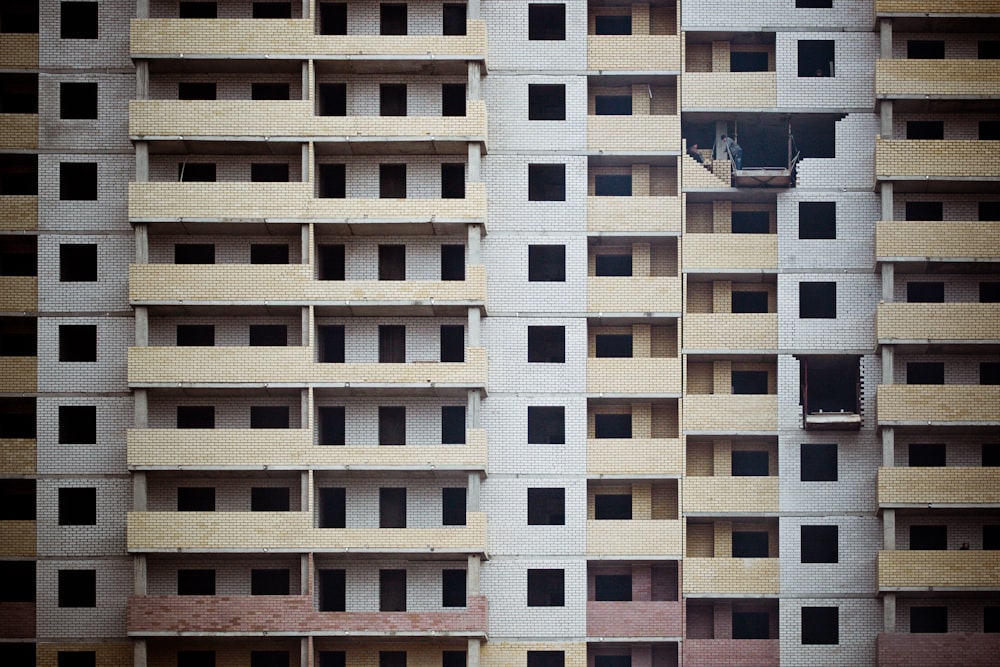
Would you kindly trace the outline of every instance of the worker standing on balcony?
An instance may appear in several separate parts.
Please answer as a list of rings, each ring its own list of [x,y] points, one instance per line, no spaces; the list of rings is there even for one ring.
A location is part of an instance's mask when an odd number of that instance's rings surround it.
[[[738,170],[742,168],[743,150],[736,141],[724,134],[720,136],[726,151],[736,168]]]
[[[688,153],[696,162],[704,164],[703,158],[698,151],[698,144],[694,142],[689,148]]]

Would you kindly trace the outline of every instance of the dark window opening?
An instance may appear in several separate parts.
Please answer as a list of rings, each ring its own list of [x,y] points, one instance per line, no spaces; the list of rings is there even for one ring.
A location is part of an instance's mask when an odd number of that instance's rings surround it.
[[[280,163],[251,163],[251,182],[289,182],[289,165]]]
[[[565,85],[552,85],[528,84],[528,120],[546,121],[565,120],[566,94]]]
[[[738,395],[746,395],[751,394],[756,395],[768,393],[768,371],[739,371],[735,370],[731,372],[732,389],[732,393]]]
[[[406,611],[406,569],[379,569],[379,612],[401,612]]]
[[[465,406],[442,406],[441,411],[441,440],[442,444],[466,444],[466,410]]]
[[[565,406],[528,406],[527,413],[528,444],[565,444]]]
[[[834,525],[811,526],[803,525],[800,530],[801,563],[839,563],[838,540],[838,526]]]
[[[0,588],[0,603],[9,602],[36,602],[36,561],[0,561],[0,577],[4,582],[4,586]]]
[[[36,520],[36,484],[34,480],[22,479],[1,479],[0,484],[0,521],[19,520]]]
[[[631,174],[611,175],[595,175],[595,196],[632,196],[632,178]]]
[[[610,16],[595,16],[595,35],[632,35],[632,20],[630,15],[620,15]]]
[[[96,663],[96,651],[57,651],[57,667],[95,667]]]
[[[979,121],[978,128],[979,129],[978,136],[979,140],[987,140],[991,141],[1000,140],[1000,121]]]
[[[441,667],[467,667],[467,655],[466,651],[442,651],[442,658]]]
[[[1000,362],[980,362],[979,367],[979,385],[1000,385]]]
[[[379,169],[379,176],[380,198],[385,199],[406,199],[406,164],[380,164]]]
[[[250,411],[250,429],[286,429],[290,428],[290,412],[288,406],[251,406]]]
[[[96,525],[96,513],[97,509],[96,488],[59,488],[58,493],[58,525]]]
[[[441,281],[461,281],[465,280],[465,249],[464,245],[458,244],[442,244],[441,249]]]
[[[198,244],[178,243],[174,245],[174,264],[215,264],[215,248],[214,244]]]
[[[1000,282],[979,282],[979,303],[1000,303]]]
[[[342,569],[322,569],[318,571],[319,587],[319,612],[344,612],[346,608],[346,571]]]
[[[96,570],[58,570],[58,608],[91,608],[96,607]]]
[[[189,163],[183,162],[178,164],[178,182],[216,182],[216,163]]]
[[[59,362],[97,362],[97,327],[93,325],[59,325]]]
[[[632,579],[631,575],[626,574],[624,575],[595,575],[594,579],[595,601],[632,601]]]
[[[251,100],[290,100],[290,86],[288,83],[268,82],[251,83]]]
[[[216,595],[216,573],[214,569],[178,569],[176,575],[177,591],[177,595],[181,596],[196,595]]]
[[[96,406],[78,405],[63,405],[58,407],[58,444],[97,444],[97,421]]]
[[[175,334],[176,346],[180,347],[185,346],[194,346],[203,347],[214,346],[215,342],[215,329],[214,325],[177,325]]]
[[[996,606],[987,606],[983,608],[983,620],[984,618],[983,629],[983,633],[1000,633],[1000,607]]]
[[[444,199],[465,199],[465,167],[464,163],[443,163],[441,166],[441,197]]]
[[[0,195],[36,195],[38,190],[37,161],[37,155],[0,155]]]
[[[1000,446],[994,444],[984,443],[981,448],[981,465],[984,467],[1000,467]]]
[[[251,487],[251,512],[286,512],[290,511],[290,489],[287,487]]]
[[[736,531],[735,529],[732,533],[732,554],[734,558],[768,558],[769,554],[769,536],[767,531]]]
[[[982,526],[983,542],[983,550],[993,551],[1000,550],[1000,525],[991,524]]]
[[[9,73],[0,75],[0,113],[23,114],[38,114],[38,74],[19,74]],[[0,9],[0,32],[6,27],[2,9]],[[96,84],[82,84],[95,86],[96,92]],[[95,96],[95,114],[96,112],[96,94]]]
[[[0,276],[37,276],[37,242],[35,237],[24,237],[18,238],[6,237],[3,249],[0,247]],[[75,246],[60,245],[60,255],[62,256],[62,249]],[[92,246],[94,250],[95,261],[96,263],[96,246]],[[76,247],[87,248],[92,247],[82,245]]]
[[[177,487],[177,512],[211,512],[215,511],[215,488],[211,487]]]
[[[177,667],[215,667],[215,651],[192,651],[186,650],[184,651],[177,651]]]
[[[291,2],[252,2],[252,18],[257,19],[290,19],[292,16]]]
[[[319,434],[318,445],[331,446],[341,446],[346,445],[346,406],[324,406],[318,408]]]
[[[796,0],[795,7],[798,8],[832,8],[833,4],[833,0]]]
[[[387,446],[401,446],[406,444],[406,406],[378,406],[378,422],[379,444]]]
[[[768,612],[742,612],[732,611],[732,635],[733,639],[770,639],[770,620]]]
[[[0,318],[0,356],[37,357],[37,329],[36,318]]]
[[[380,35],[389,36],[400,36],[407,35],[407,5],[400,3],[382,3],[379,5],[380,11]]]
[[[565,282],[565,245],[528,245],[528,282]]]
[[[595,337],[595,354],[597,358],[631,358],[633,355],[633,338],[631,334],[597,334]]]
[[[906,365],[906,384],[939,385],[944,385],[944,362],[908,362]]]
[[[801,399],[806,414],[815,414],[821,412],[841,412],[858,414],[860,410],[860,357],[810,357],[800,362],[800,375]]]
[[[178,429],[215,429],[215,410],[214,406],[177,406],[176,411],[176,420]]]
[[[320,2],[319,7],[320,29],[320,35],[347,35],[347,2]]]
[[[731,215],[731,232],[734,234],[768,234],[770,230],[770,214],[766,211],[733,211]]]
[[[442,34],[445,36],[461,36],[466,35],[467,11],[467,6],[463,3],[444,3],[443,8],[443,19]]]
[[[347,116],[347,90],[346,83],[322,83],[318,85],[319,109],[319,116]]]
[[[730,51],[730,72],[765,72],[769,71],[769,57],[767,52],[759,51]]]
[[[805,240],[836,240],[836,202],[799,202],[799,229],[798,238]]]
[[[566,197],[565,192],[566,187],[565,164],[528,164],[528,201],[565,201]]]
[[[250,264],[289,264],[289,244],[250,244]]]
[[[216,84],[213,82],[178,82],[178,100],[217,100]]]
[[[835,42],[831,40],[799,40],[798,45],[798,77],[829,77],[834,76]]]
[[[628,439],[632,438],[632,415],[629,413],[598,413],[594,415],[595,433],[595,438],[600,439]]]
[[[379,335],[379,363],[405,363],[406,359],[406,348],[405,325],[381,325],[378,327]]]
[[[731,452],[731,475],[735,477],[740,476],[769,476],[769,453],[765,451],[741,450],[737,450]]]
[[[947,607],[943,606],[914,606],[910,608],[910,633],[948,633],[948,620]]]
[[[344,244],[319,244],[317,248],[318,270],[318,280],[342,281],[346,279],[346,249]]]
[[[941,221],[944,219],[943,214],[943,202],[919,201],[907,201],[905,204],[905,216],[907,221]]]
[[[98,17],[98,2],[61,2],[60,25],[60,38],[65,39],[98,39],[99,22]]]
[[[10,398],[0,401],[0,439],[34,439],[37,435],[36,430],[35,398]]]
[[[464,325],[440,325],[439,358],[441,362],[464,362],[465,340]]]
[[[467,575],[465,570],[455,569],[446,569],[442,571],[442,607],[466,607],[466,585]]]
[[[908,303],[943,303],[945,299],[944,286],[944,282],[907,282],[906,286],[907,300]]]
[[[910,443],[908,446],[908,467],[946,467],[946,446],[942,443]]]
[[[565,488],[527,488],[527,525],[565,525]]]
[[[22,2],[12,3],[7,3],[0,8],[0,34],[9,33],[17,33],[38,34],[39,0],[23,0]],[[32,643],[31,648],[33,657],[33,647]],[[33,658],[31,664],[34,665]]]
[[[96,201],[98,197],[98,172],[96,163],[70,162],[64,162],[60,164],[59,189],[59,199],[65,201]]]
[[[947,525],[911,525],[909,528],[909,550],[947,550]]]
[[[595,275],[599,277],[608,277],[613,276],[628,277],[633,275],[632,258],[632,254],[599,254],[595,256]]]
[[[380,116],[386,117],[407,116],[407,88],[406,84],[380,84],[379,88]]]
[[[320,487],[319,492],[319,527],[327,529],[341,529],[346,528],[346,488],[340,487]]]
[[[384,487],[379,489],[379,508],[380,528],[406,528],[406,509],[406,488]]]
[[[466,116],[466,84],[442,84],[442,116],[449,117],[462,117]]]
[[[442,489],[442,525],[447,526],[461,526],[466,525],[466,489],[462,487],[446,487]]]
[[[799,282],[799,317],[805,319],[835,319],[837,315],[836,292],[836,282]]]
[[[528,4],[528,39],[542,41],[560,41],[565,40],[565,4]]]
[[[631,95],[596,95],[594,100],[595,104],[595,115],[602,116],[606,115],[613,116],[632,116],[632,99]]]
[[[290,661],[290,653],[287,651],[251,651],[250,656],[250,667],[289,667]]]
[[[594,496],[594,516],[595,520],[632,520],[632,498],[631,494],[605,494],[601,493]]]
[[[565,363],[565,327],[559,326],[528,326],[528,363]]]
[[[978,221],[996,221],[1000,220],[1000,201],[980,201],[978,204]]]
[[[807,645],[834,645],[839,643],[839,607],[801,607],[801,643]]]
[[[768,313],[768,293],[765,291],[733,291],[731,294],[731,312],[736,314],[757,313]]]
[[[61,82],[60,87],[60,119],[98,119],[98,83]]]
[[[945,44],[944,40],[907,40],[907,59],[945,59]]]
[[[334,164],[318,164],[318,194],[319,198],[334,198],[341,199],[346,197],[346,165],[342,163]]]
[[[977,59],[1000,59],[1000,41],[996,40],[979,40],[977,46]]]
[[[943,140],[944,136],[944,125],[943,121],[906,121],[906,139],[911,140]]]
[[[346,350],[345,331],[345,325],[321,325],[317,327],[318,359],[318,363],[345,363]]]
[[[289,595],[290,591],[290,569],[251,569],[251,595]]]
[[[528,569],[527,574],[527,606],[532,607],[559,606],[565,606],[564,591],[564,569]]]
[[[379,651],[379,667],[407,667],[406,657],[407,655],[405,651]]]
[[[529,650],[527,653],[527,667],[564,667],[565,661],[565,655],[564,651],[535,651]]]
[[[249,346],[287,346],[288,342],[288,333],[286,325],[249,325]]]

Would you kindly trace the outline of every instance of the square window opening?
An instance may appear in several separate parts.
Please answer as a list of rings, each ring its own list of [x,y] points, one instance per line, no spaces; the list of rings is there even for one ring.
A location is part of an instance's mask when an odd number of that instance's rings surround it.
[[[97,362],[97,325],[60,325],[58,329],[59,337],[59,362]]]
[[[290,489],[287,487],[251,487],[251,512],[286,512],[290,511]]]
[[[98,2],[60,2],[60,38],[65,39],[98,39],[99,33]]]
[[[560,607],[565,606],[564,589],[564,569],[528,569],[527,574],[527,607]]]
[[[559,326],[528,326],[528,363],[565,363],[565,327]]]
[[[527,488],[527,525],[565,525],[565,488]]]
[[[594,495],[594,516],[595,520],[632,520],[632,494],[610,494],[600,493]]]
[[[799,202],[799,229],[798,238],[804,240],[836,240],[836,202]]]
[[[566,187],[565,164],[528,164],[528,195],[529,201],[566,201]]]
[[[528,119],[536,121],[553,121],[566,120],[566,92],[565,85],[552,85],[528,84]]]
[[[797,44],[798,58],[798,77],[834,77],[835,44],[834,40],[799,40]]]
[[[835,319],[837,315],[836,292],[836,282],[800,282],[799,287],[799,317],[803,319]]]
[[[58,525],[96,525],[96,488],[59,488],[58,493]]]
[[[405,325],[379,325],[378,329],[379,341],[379,363],[405,363],[406,359],[406,344]]]
[[[64,162],[60,164],[59,187],[59,199],[63,201],[98,201],[98,176],[97,163],[69,162]]]
[[[63,405],[58,407],[58,444],[97,444],[97,407],[90,405]]]
[[[527,410],[527,416],[528,444],[565,444],[565,406],[529,406]]]
[[[632,601],[632,575],[624,574],[626,575],[594,575],[594,581],[595,601],[624,601],[628,602]]]
[[[320,35],[347,35],[347,2],[320,2],[319,7],[320,29]]]
[[[177,406],[176,413],[177,429],[215,429],[215,410],[214,406]]]
[[[272,264],[276,265],[289,263],[289,244],[251,244],[250,249],[250,264]]]
[[[98,119],[98,84],[89,82],[61,82],[60,87],[60,119]]]
[[[838,526],[833,525],[808,526],[804,525],[800,527],[800,563],[839,563],[838,542]]]
[[[528,4],[528,41],[565,41],[566,8],[564,4]]]
[[[215,329],[214,325],[176,325],[175,336],[176,346],[181,347],[195,346],[196,347],[207,347],[214,346],[215,342]]]
[[[629,413],[596,413],[594,416],[595,434],[595,438],[600,439],[632,439],[632,415]]]

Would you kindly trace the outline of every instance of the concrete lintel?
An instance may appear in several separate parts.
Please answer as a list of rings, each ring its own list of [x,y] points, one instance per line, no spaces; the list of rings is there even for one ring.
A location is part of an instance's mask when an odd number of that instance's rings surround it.
[[[790,597],[785,594],[768,594],[746,593],[698,593],[682,592],[683,597],[689,599],[776,599]],[[819,596],[812,595],[814,598]]]
[[[996,345],[998,340],[994,339],[918,339],[879,338],[877,344],[884,345],[918,345],[922,346],[931,345]]]
[[[193,631],[129,631],[126,636],[135,638],[192,637],[300,637],[306,636],[339,638],[354,637],[370,637],[374,638],[385,637],[442,638],[474,638],[485,639],[487,634],[480,632],[418,631],[393,631],[389,632],[369,631],[302,631],[282,631],[263,630],[246,632],[232,631],[209,632]]]
[[[759,114],[763,113],[774,114],[807,114],[822,113],[829,114],[874,113],[874,107],[766,107],[685,107],[681,106],[681,113],[732,114]]]
[[[585,555],[585,560],[590,561],[640,561],[644,562],[651,561],[678,561],[682,559],[682,554],[657,555],[641,554],[617,555],[597,555],[589,554]],[[563,559],[566,557],[560,556],[553,556],[552,559]],[[523,556],[514,556],[514,558],[520,559]],[[533,560],[536,557],[532,556]]]
[[[303,471],[307,470],[322,471],[358,472],[372,471],[413,472],[449,472],[478,474],[485,477],[486,472],[484,467],[457,465],[438,465],[429,463],[424,465],[359,465],[353,464],[331,465],[287,464],[271,465],[129,465],[128,469],[135,472],[146,471],[291,471]],[[94,477],[88,474],[83,477]],[[664,476],[654,476],[658,479]]]
[[[758,431],[754,431],[735,429],[733,430],[684,430],[685,434],[689,436],[693,435],[698,436],[717,436],[736,437],[740,436],[749,437],[753,436],[766,437],[777,437],[779,433],[778,430]]]
[[[646,392],[640,393],[612,392],[587,392],[585,397],[589,398],[624,399],[632,399],[636,400],[651,399],[678,399],[682,398],[682,394],[678,393],[650,393]]]
[[[682,636],[616,636],[612,637],[596,636],[586,636],[583,641],[590,643],[649,643],[680,642]]]
[[[682,348],[681,353],[693,355],[710,355],[714,356],[723,355],[729,356],[750,355],[764,355],[773,356],[779,354],[778,348],[764,348],[738,349],[727,348],[713,349],[691,348]]]
[[[927,175],[923,176],[903,175],[896,176],[876,175],[876,181],[911,182],[995,182],[1000,181],[1000,176],[945,176]]]
[[[984,420],[978,421],[952,420],[946,421],[928,420],[924,421],[912,420],[879,420],[878,427],[885,427],[889,426],[896,427],[994,427],[1000,427],[1000,419],[997,420]]]
[[[603,480],[624,480],[647,479],[659,480],[666,479],[679,479],[683,476],[679,474],[659,474],[637,473],[588,473],[585,475],[586,479]]]
[[[221,389],[233,388],[248,389],[303,389],[311,387],[317,388],[402,389],[478,389],[485,390],[485,384],[443,383],[428,382],[414,383],[392,383],[332,382],[315,382],[302,381],[298,382],[199,382],[129,383],[130,389],[167,389],[190,388]]]
[[[127,553],[134,555],[153,553],[188,554],[249,554],[272,553],[287,553],[300,554],[305,553],[350,555],[351,554],[437,554],[448,556],[476,554],[488,556],[485,550],[475,549],[427,547],[423,548],[387,548],[383,549],[362,547],[338,548],[318,548],[311,546],[301,547],[194,548],[174,547],[152,548],[127,548]],[[86,556],[86,560],[94,560],[94,557]]]

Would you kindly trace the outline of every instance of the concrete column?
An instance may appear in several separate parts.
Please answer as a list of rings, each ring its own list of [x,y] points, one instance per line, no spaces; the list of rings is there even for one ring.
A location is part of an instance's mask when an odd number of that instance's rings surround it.
[[[301,178],[301,182],[306,183],[311,181],[310,168],[310,152],[308,143],[303,143],[301,147],[301,169],[302,173]]]
[[[715,126],[716,149],[715,152],[714,159],[719,160],[729,160],[728,156],[725,151],[724,147],[719,140],[722,134],[728,134],[728,127],[726,121],[716,121]]]
[[[468,474],[468,486],[467,511],[472,512],[476,512],[480,511],[480,489],[481,483],[479,474],[476,471]]]
[[[480,565],[481,563],[479,555],[469,555],[467,561],[467,596],[480,595]]]
[[[468,182],[481,182],[481,157],[482,149],[481,144],[471,141],[468,145],[468,174],[467,176]]]
[[[882,513],[883,527],[883,550],[892,551],[896,549],[895,538],[895,509],[883,509]]]
[[[467,19],[480,19],[480,0],[467,0]],[[470,667],[472,667],[471,662],[470,663]]]
[[[883,610],[884,614],[883,623],[883,632],[891,633],[896,631],[896,597],[895,593],[885,593],[883,597]]]
[[[147,482],[145,472],[141,471],[135,471],[132,476],[133,488],[133,511],[139,512],[143,512],[147,511]]]
[[[470,390],[467,395],[467,428],[471,428],[475,429],[481,427],[481,414],[480,410],[481,404],[481,393],[477,390]]]
[[[149,176],[148,142],[138,140],[135,144],[135,168],[136,172],[135,176],[136,182],[149,182]]]
[[[480,639],[469,639],[467,649],[467,667],[480,667]],[[473,0],[470,0],[470,5]]]
[[[474,101],[481,99],[481,71],[479,62],[469,61],[467,69],[467,100]]]
[[[311,236],[311,224],[302,224],[300,230],[301,254],[301,263],[306,264],[310,264],[311,262],[312,249]]]
[[[480,345],[481,333],[481,314],[478,307],[470,307],[468,310],[468,322],[469,330],[468,339],[470,347],[476,347]]]
[[[892,55],[893,27],[892,20],[887,18],[882,18],[879,23],[880,41],[880,58],[885,59],[891,59]]]
[[[141,100],[149,100],[149,61],[145,59],[135,61],[136,69],[136,99]]]
[[[893,102],[890,100],[882,100],[879,102],[880,124],[880,136],[884,139],[891,139],[893,136]]]
[[[311,666],[311,652],[310,648],[311,640],[310,636],[300,638],[300,659],[299,664],[303,667]],[[304,0],[304,2],[308,2],[308,0]]]
[[[137,264],[145,264],[149,263],[148,243],[148,225],[145,223],[140,223],[136,225],[134,232],[135,250],[135,260]]]
[[[886,221],[894,221],[893,190],[894,190],[892,182],[881,182],[880,192],[882,208],[881,215],[881,220]]]
[[[133,557],[133,594],[139,596],[143,596],[147,595],[147,563],[145,554],[138,554]]]
[[[467,265],[477,265],[481,263],[481,227],[477,224],[469,224],[467,227],[467,242],[468,248]]]
[[[311,428],[311,417],[310,394],[310,389],[303,389],[300,393],[300,402],[301,428],[306,429]]]
[[[133,427],[139,429],[148,428],[148,412],[147,391],[144,389],[136,389],[133,393],[134,414],[133,421]]]
[[[881,349],[882,357],[882,385],[888,385],[894,384],[894,346],[890,345],[883,345]]]
[[[890,427],[883,427],[881,432],[883,452],[882,455],[882,467],[894,467],[894,428]]]
[[[311,476],[310,471],[303,471],[300,475],[300,493],[301,511],[311,511],[310,500],[310,490]]]
[[[310,581],[310,570],[311,566],[309,556],[308,554],[301,554],[300,559],[300,590],[303,595],[311,594],[309,583]]]
[[[137,0],[136,9],[136,18],[149,18],[149,0]]]
[[[301,344],[304,346],[309,346],[312,337],[311,334],[311,306],[304,306],[301,311]]]
[[[885,303],[892,303],[894,300],[894,265],[890,263],[885,263],[881,265],[882,290],[882,301]]]
[[[310,61],[303,61],[302,63],[301,70],[302,100],[306,101],[312,98],[312,89],[310,77]]]
[[[133,642],[133,667],[147,667],[147,654],[146,641],[142,639],[135,639]]]
[[[146,306],[136,306],[134,311],[135,329],[135,343],[137,347],[145,347],[149,345],[148,310]]]

